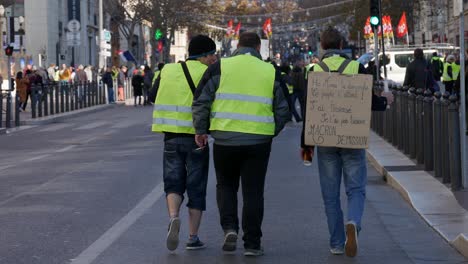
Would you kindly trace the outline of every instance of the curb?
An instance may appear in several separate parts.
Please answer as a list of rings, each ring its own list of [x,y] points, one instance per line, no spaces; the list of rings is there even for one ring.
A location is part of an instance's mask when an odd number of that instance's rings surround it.
[[[464,256],[468,259],[468,237],[462,231],[464,226],[466,231],[468,224],[468,212],[458,204],[452,192],[440,182],[424,171],[408,172],[396,172],[388,171],[374,155],[371,150],[367,149],[367,159],[371,164],[384,178],[388,185],[397,190],[400,194],[414,209],[424,220],[427,224],[431,227]],[[427,207],[427,203],[435,199],[442,200],[447,209],[446,213],[438,211],[437,205]],[[415,179],[422,180],[418,178],[425,178],[425,185],[431,187],[425,190],[424,186],[411,186],[407,184]],[[440,220],[445,217],[451,220],[452,224],[448,224],[446,219],[444,223]],[[405,177],[398,176],[403,173]],[[435,194],[433,190],[437,190]],[[457,213],[452,213],[454,211]]]
[[[21,125],[32,125],[30,126],[44,125],[59,122],[66,119],[80,116],[84,114],[89,114],[108,109],[112,108],[117,107],[117,105],[113,105],[108,104],[104,105],[101,105],[87,108],[74,111],[51,116],[44,117],[27,120],[21,121]]]
[[[0,135],[6,134],[7,130],[3,128],[0,128]]]

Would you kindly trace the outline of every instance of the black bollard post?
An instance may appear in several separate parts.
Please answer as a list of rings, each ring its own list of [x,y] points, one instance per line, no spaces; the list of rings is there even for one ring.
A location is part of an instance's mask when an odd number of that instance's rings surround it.
[[[408,102],[408,134],[409,152],[409,156],[412,160],[416,158],[417,140],[416,141],[417,136],[416,109],[416,90],[413,86],[409,89]]]
[[[37,117],[36,108],[36,103],[37,97],[34,95],[38,92],[37,91],[38,88],[36,84],[33,84],[31,87],[31,115],[33,119]]]
[[[442,132],[441,138],[442,156],[442,173],[443,171],[442,179],[442,183],[450,183],[450,163],[449,154],[450,156],[449,149],[449,135],[451,132],[449,129],[448,114],[448,110],[450,103],[449,99],[450,93],[446,91],[443,95],[442,106]]]
[[[449,112],[449,131],[451,131],[449,134],[449,150],[450,168],[450,172],[451,186],[452,190],[460,190],[462,186],[461,181],[461,165],[460,132],[460,126],[458,100],[457,96],[454,94],[449,97],[450,103],[448,110]]]
[[[442,105],[441,98],[442,96],[440,92],[435,92],[434,95],[435,98],[433,102],[433,144],[434,150],[433,148],[434,158],[434,171],[435,177],[442,177],[442,160],[443,156],[441,155],[442,151],[441,138],[442,125],[441,110],[441,103]]]
[[[53,115],[54,115],[54,95],[56,91],[56,88],[58,84],[57,82],[54,82],[50,87],[49,101],[50,105],[50,114]]]
[[[69,112],[70,110],[70,93],[72,85],[73,84],[70,84],[66,87],[65,92],[65,112]]]
[[[68,88],[69,84],[67,83],[68,84],[64,84],[61,86],[60,93],[60,103],[59,101],[60,107],[60,113],[64,113],[65,109],[65,102],[64,104],[65,96],[64,98],[65,92]]]
[[[15,98],[15,125],[16,127],[20,126],[20,106],[21,108],[20,100],[18,92],[17,91]],[[0,100],[2,100],[1,97],[0,95]],[[1,117],[0,118],[0,123],[1,121]],[[1,123],[0,126],[1,128]],[[1,113],[0,115],[1,116]]]
[[[38,86],[35,93],[32,94],[32,96],[36,97],[36,104],[38,112],[38,117],[42,117],[43,116],[43,112],[42,105],[43,107],[42,100],[43,88],[42,84]]]
[[[434,168],[434,161],[433,130],[433,97],[432,92],[427,88],[423,96],[425,96],[424,101],[424,128],[423,126],[424,134],[424,169],[427,171],[432,171]]]
[[[43,92],[44,92],[43,96],[44,112],[44,116],[48,116],[49,114],[48,106],[49,107],[48,101],[50,90],[50,84],[48,84],[44,86],[44,88]]]
[[[0,128],[4,127],[3,126],[3,101],[4,95],[3,91],[0,90]]]
[[[405,154],[409,154],[409,137],[408,110],[408,93],[409,87],[405,86],[404,86],[402,90],[402,120],[401,118],[402,125],[402,134],[403,134],[402,138],[403,148],[402,148]]]
[[[397,106],[396,100],[392,106],[390,110],[392,111],[393,121],[392,119],[393,123],[392,128],[393,128],[392,135],[392,144],[395,146],[397,146],[398,139],[398,135],[397,133],[399,128]],[[398,86],[394,86],[392,90],[392,92],[394,96],[396,99]]]
[[[418,88],[416,94],[417,92],[416,103],[416,115],[417,129],[416,134],[417,148],[416,159],[418,164],[423,164],[424,160],[424,130],[424,126],[423,119],[424,113],[423,102],[424,98],[423,93],[423,89],[419,88]]]

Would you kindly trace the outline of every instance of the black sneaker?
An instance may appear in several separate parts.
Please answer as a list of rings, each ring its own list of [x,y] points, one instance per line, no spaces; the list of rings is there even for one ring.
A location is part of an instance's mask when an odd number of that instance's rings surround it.
[[[189,240],[186,245],[186,249],[189,250],[196,250],[205,248],[206,246],[203,242],[202,243],[198,237],[195,239],[189,239]]]
[[[233,231],[227,231],[224,238],[224,243],[222,249],[224,251],[230,251],[228,252],[234,251],[236,250],[237,234],[237,232]]]
[[[171,219],[169,225],[168,230],[167,239],[166,243],[168,250],[173,251],[178,248],[179,239],[180,221],[181,220],[177,217]]]
[[[264,255],[264,251],[263,248],[257,249],[247,249],[246,247],[244,254],[244,256],[250,256],[255,257]]]

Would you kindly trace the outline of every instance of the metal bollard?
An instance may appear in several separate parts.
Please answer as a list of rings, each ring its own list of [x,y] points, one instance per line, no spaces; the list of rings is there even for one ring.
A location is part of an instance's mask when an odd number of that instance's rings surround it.
[[[401,150],[403,149],[403,133],[402,128],[403,130],[402,122],[401,122],[403,114],[403,104],[402,100],[403,88],[402,86],[398,86],[397,91],[397,95],[395,101],[396,99],[398,125],[397,134],[397,148]]]
[[[443,94],[442,107],[442,111],[441,115],[442,125],[441,129],[442,135],[441,134],[442,160],[442,173],[443,171],[442,180],[443,183],[449,183],[451,179],[450,178],[450,171],[449,146],[449,142],[448,138],[450,131],[448,125],[448,108],[450,104],[449,98],[450,94],[448,91]]]
[[[417,139],[416,128],[417,125],[416,120],[416,88],[412,87],[409,89],[408,100],[408,134],[409,152],[409,156],[412,160],[416,158],[416,144],[417,146],[416,137]]]
[[[63,85],[62,84],[60,91],[60,113],[64,113],[65,111],[65,90],[68,89],[69,84],[68,83]]]
[[[32,96],[36,97],[36,104],[38,112],[38,117],[42,117],[43,116],[42,101],[43,86],[41,85],[37,87],[36,92],[37,93],[33,93]]]
[[[72,85],[73,84],[71,84],[67,86],[64,92],[65,92],[65,112],[69,112],[70,110],[70,92]]]
[[[388,108],[385,112],[386,114],[387,128],[386,126],[387,134],[387,138],[388,142],[393,143],[393,110],[394,106],[391,106],[389,110]],[[390,87],[390,89],[393,89],[393,87]]]
[[[457,96],[454,94],[449,97],[450,103],[448,110],[449,112],[449,130],[450,132],[448,136],[449,138],[449,150],[450,168],[450,172],[451,186],[452,190],[460,190],[462,185],[461,182],[461,165],[460,132],[459,113],[458,100]]]
[[[87,84],[86,82],[86,87],[87,87],[86,91],[87,99],[87,107],[91,107],[92,105],[91,89],[91,86],[89,82]]]
[[[37,99],[35,95],[36,94],[37,86],[38,85],[33,84],[31,87],[31,116],[33,119],[37,117],[36,108],[36,101]]]
[[[427,171],[432,171],[434,168],[434,161],[433,130],[433,97],[432,92],[427,88],[423,96],[425,96],[424,101],[424,125],[423,129],[424,141],[424,169]]]
[[[2,128],[3,124],[3,101],[4,95],[2,91],[0,89],[0,128]]]
[[[49,106],[48,101],[48,97],[49,97],[48,95],[50,91],[50,84],[49,84],[45,86],[44,85],[43,95],[44,111],[44,116],[48,116],[49,115],[48,106]]]
[[[424,160],[424,139],[423,134],[424,126],[423,119],[424,113],[423,102],[424,98],[423,93],[423,89],[419,88],[418,88],[416,92],[417,95],[416,100],[416,138],[417,144],[416,159],[418,164],[423,164]]]
[[[409,154],[409,137],[408,126],[409,128],[408,119],[408,93],[409,87],[405,86],[404,86],[402,90],[402,116],[401,120],[402,124],[402,148],[405,154]]]
[[[55,82],[49,87],[49,95],[50,101],[49,99],[50,109],[50,114],[53,115],[54,115],[54,95],[56,88],[58,84],[59,83]]]
[[[390,110],[392,111],[393,121],[393,126],[392,124],[393,129],[392,134],[392,144],[395,146],[397,146],[397,140],[398,142],[397,134],[399,126],[398,121],[397,108],[397,104],[396,100],[393,104],[393,106]],[[397,92],[397,86],[394,86],[392,92],[395,98],[396,98]]]
[[[16,127],[20,126],[20,110],[19,110],[21,106],[20,104],[20,100],[18,92],[17,91],[15,98],[15,125]],[[0,126],[1,128],[1,123]],[[0,99],[1,101],[1,97]]]
[[[433,144],[434,150],[433,148],[434,158],[434,171],[435,177],[441,177],[443,172],[442,171],[442,158],[443,160],[442,151],[441,135],[442,127],[442,104],[441,100],[442,94],[439,92],[435,92],[434,95],[435,98],[433,102]]]

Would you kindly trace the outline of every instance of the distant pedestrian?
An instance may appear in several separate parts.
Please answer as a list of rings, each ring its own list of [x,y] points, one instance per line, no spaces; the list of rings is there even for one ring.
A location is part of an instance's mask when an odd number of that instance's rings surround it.
[[[144,84],[143,93],[144,101],[144,105],[149,105],[148,98],[148,93],[152,86],[152,82],[154,75],[153,71],[151,69],[147,64],[144,69]]]
[[[124,88],[126,80],[127,67],[126,66],[122,66],[117,76],[118,92],[118,101],[125,101]]]
[[[303,120],[303,111],[305,111],[305,97],[307,86],[305,75],[304,73],[306,70],[304,66],[304,61],[302,60],[298,60],[293,67],[291,75],[293,88],[293,93],[291,96],[291,101],[295,107],[295,103],[297,99],[298,100],[300,105],[300,112],[301,118],[297,121],[299,122]],[[295,108],[294,111],[298,111]]]
[[[26,107],[26,102],[28,95],[28,87],[30,83],[29,78],[23,76],[23,71],[18,71],[20,72],[17,72],[15,81],[16,85],[16,91],[19,98],[19,109],[20,111],[24,111]]]
[[[137,98],[138,100],[138,105],[141,105],[142,103],[143,90],[144,82],[144,78],[141,71],[137,71],[136,74],[133,75],[131,82],[133,88],[134,102],[134,106],[137,106]]]
[[[349,149],[334,147],[317,147],[318,164],[321,189],[327,220],[330,237],[329,244],[331,253],[335,255],[340,255],[344,253],[348,256],[352,257],[356,256],[358,249],[358,234],[361,229],[361,220],[363,213],[366,193],[367,175],[366,154],[365,149]],[[340,51],[343,47],[343,38],[340,32],[334,28],[329,28],[322,33],[320,39],[321,45],[324,52],[322,63],[317,64],[310,69],[314,72],[321,72],[328,71],[335,72],[339,71],[343,74],[353,75],[366,73],[364,66],[357,61],[353,61],[344,53]],[[393,100],[393,95],[390,93],[383,93],[384,97],[380,97],[372,93],[372,110],[377,111],[384,111],[389,103],[390,105]],[[346,230],[344,224],[343,213],[341,207],[340,193],[342,178],[344,178],[344,182],[348,203]],[[313,156],[313,146],[305,146],[304,139],[305,122],[304,121],[301,145],[302,149],[301,158],[306,154]]]
[[[432,83],[430,84],[428,80],[432,80],[432,72],[428,63],[424,58],[424,54],[422,49],[418,48],[414,50],[414,60],[407,66],[406,71],[405,77],[403,85],[411,87],[424,89],[431,88],[432,90]]]
[[[155,83],[155,87],[149,95],[149,100],[154,102],[153,121],[152,132],[164,132],[163,180],[170,220],[166,243],[167,248],[172,251],[178,247],[180,223],[179,212],[186,192],[188,198],[189,232],[189,238],[185,249],[192,250],[201,249],[205,247],[204,243],[199,239],[198,234],[202,216],[202,212],[206,210],[206,190],[208,177],[209,157],[209,146],[198,147],[195,143],[195,131],[193,127],[191,108],[195,87],[200,81],[208,66],[216,61],[216,43],[207,36],[199,35],[190,40],[188,49],[189,57],[186,62],[168,64],[164,68]]]
[[[108,99],[108,103],[111,104],[115,103],[114,90],[113,86],[112,71],[111,67],[107,67],[107,68],[104,74],[103,73],[102,81],[107,87]]]
[[[431,71],[433,75],[433,77],[436,82],[440,82],[441,78],[443,74],[444,64],[442,61],[442,59],[438,56],[437,52],[435,52],[432,54],[431,63]]]
[[[290,118],[290,113],[287,100],[280,85],[280,74],[276,74],[274,66],[269,63],[263,62],[260,53],[261,40],[259,36],[251,31],[240,34],[238,48],[230,58],[224,58],[209,68],[197,88],[192,108],[193,122],[195,128],[197,145],[201,148],[207,146],[209,131],[215,140],[213,147],[214,162],[217,181],[216,192],[221,224],[224,234],[224,242],[222,248],[225,252],[235,251],[239,229],[238,208],[238,190],[241,182],[243,198],[242,223],[245,256],[262,256],[264,251],[261,244],[263,215],[264,211],[264,189],[271,148],[272,140],[283,128]]]
[[[454,55],[448,55],[445,64],[444,62],[443,79],[443,83],[445,87],[445,91],[449,92],[451,95],[454,91],[454,87],[456,79],[457,80],[460,69],[458,64],[458,67],[455,63],[455,59],[456,60]]]

